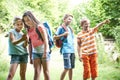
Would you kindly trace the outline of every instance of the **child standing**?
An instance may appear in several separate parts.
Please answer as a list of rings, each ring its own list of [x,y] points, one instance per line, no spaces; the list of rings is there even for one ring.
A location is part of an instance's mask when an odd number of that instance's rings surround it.
[[[54,38],[55,40],[60,39],[63,41],[60,52],[63,54],[64,68],[63,72],[61,73],[60,80],[64,80],[66,74],[68,73],[69,79],[70,80],[72,80],[73,73],[73,69],[75,65],[74,66],[75,62],[75,56],[74,52],[75,54],[74,45],[74,36],[73,31],[70,26],[70,24],[73,18],[73,16],[69,14],[66,14],[63,19],[63,21],[62,25],[58,27],[56,34],[56,36],[54,36]]]
[[[17,17],[15,17],[13,22],[14,28],[15,29],[10,30],[9,35],[8,33],[9,39],[9,55],[11,56],[11,60],[10,65],[11,63],[10,67],[9,72],[7,79],[8,80],[12,80],[16,71],[16,70],[18,66],[19,63],[20,65],[20,76],[21,80],[26,80],[25,73],[26,75],[26,70],[28,59],[28,55],[26,47],[27,45],[27,39],[26,35],[21,33],[21,31],[23,27],[23,23],[21,18]]]
[[[86,80],[91,77],[93,79],[91,80],[95,80],[98,75],[97,72],[98,74],[97,69],[97,50],[95,40],[95,34],[98,30],[98,28],[102,26],[104,24],[109,23],[109,20],[104,20],[104,21],[100,23],[96,26],[94,28],[90,28],[90,21],[87,19],[82,19],[80,23],[81,27],[82,27],[82,31],[78,33],[77,40],[77,46],[79,58],[80,61],[83,61],[84,72],[83,75],[83,80]]]
[[[34,71],[34,80],[39,80],[40,78],[41,69],[43,66],[44,77],[45,79],[43,80],[50,80],[49,71],[49,64],[50,56],[49,52],[50,52],[49,48],[48,39],[47,33],[45,27],[41,24],[40,23],[34,16],[31,11],[28,11],[24,13],[23,16],[23,21],[25,25],[25,26],[28,30],[28,34],[30,41],[31,44],[29,46],[30,56],[31,54],[30,59],[31,63],[33,59]],[[36,29],[37,27],[40,33],[42,38],[39,37],[36,31]]]

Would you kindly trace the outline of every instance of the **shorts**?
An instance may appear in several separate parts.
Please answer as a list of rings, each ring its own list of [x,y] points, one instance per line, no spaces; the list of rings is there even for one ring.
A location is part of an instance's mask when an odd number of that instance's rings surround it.
[[[91,78],[96,78],[98,75],[97,62],[97,54],[96,53],[94,54],[88,55],[82,54],[83,66],[84,68],[83,77],[87,79],[88,78],[93,77]]]
[[[40,58],[42,60],[43,53],[32,53],[32,58],[33,60],[37,58]],[[47,53],[47,56],[45,60],[48,61],[50,60],[50,55],[51,54]]]
[[[65,53],[63,54],[64,66],[65,69],[70,69],[75,67],[75,54],[73,53]]]
[[[11,59],[10,64],[19,63],[17,64],[23,63],[27,63],[28,61],[28,54],[24,54],[26,55],[11,55]]]

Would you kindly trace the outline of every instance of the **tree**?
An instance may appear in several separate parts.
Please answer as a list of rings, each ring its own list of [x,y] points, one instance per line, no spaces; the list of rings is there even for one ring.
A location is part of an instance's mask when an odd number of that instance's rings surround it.
[[[3,17],[5,18],[1,18],[2,23],[1,21],[2,25],[4,25],[7,27],[1,27],[5,30],[8,30],[12,27],[9,27],[13,25],[11,25],[12,23],[12,19],[13,21],[14,16],[23,16],[21,15],[25,12],[24,11],[28,10],[32,11],[41,22],[46,21],[48,21],[52,27],[52,29],[53,31],[55,27],[58,27],[61,22],[61,20],[63,16],[64,13],[68,11],[66,10],[68,5],[67,6],[67,1],[69,0],[63,0],[65,1],[61,0],[12,0],[10,4],[9,1],[10,0],[2,0],[0,3],[0,10],[1,17],[5,16]],[[10,25],[7,25],[8,24]]]
[[[6,29],[7,27],[6,28],[7,25],[8,20],[9,22],[9,17],[8,19],[9,15],[9,14],[6,8],[4,8],[3,0],[1,0],[0,3],[0,32],[6,31],[5,27]],[[6,24],[6,25],[5,26],[5,24]]]

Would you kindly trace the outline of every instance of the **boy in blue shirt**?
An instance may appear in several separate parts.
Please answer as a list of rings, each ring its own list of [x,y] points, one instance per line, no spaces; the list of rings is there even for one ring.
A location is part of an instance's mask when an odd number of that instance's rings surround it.
[[[72,69],[73,69],[75,65],[74,66],[75,62],[75,56],[74,51],[75,53],[74,46],[74,38],[73,31],[70,26],[70,24],[73,18],[73,16],[69,14],[66,14],[63,19],[63,21],[62,25],[59,26],[56,33],[56,37],[55,35],[54,38],[55,40],[60,39],[63,41],[60,51],[62,55],[63,54],[64,68],[64,69],[61,75],[60,80],[64,80],[66,74],[68,71],[69,79],[70,80],[72,80],[72,71],[73,73]]]

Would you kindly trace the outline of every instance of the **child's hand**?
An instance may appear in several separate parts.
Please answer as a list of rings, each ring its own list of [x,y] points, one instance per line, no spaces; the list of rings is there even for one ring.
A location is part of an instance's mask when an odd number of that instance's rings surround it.
[[[22,40],[27,40],[27,35],[25,33],[22,37]]]
[[[47,54],[44,53],[42,57],[42,60],[45,60],[47,58]]]
[[[58,40],[60,38],[58,36],[54,36],[53,38],[54,40]]]
[[[31,58],[30,60],[30,64],[33,64],[33,60]]]
[[[82,62],[82,58],[83,57],[79,56],[79,61]]]
[[[110,23],[110,20],[108,19],[104,21],[102,21],[106,24]]]
[[[26,48],[28,44],[28,40],[25,40],[24,44],[23,45],[24,48]]]
[[[79,58],[79,61],[82,62],[82,60],[83,59]]]

